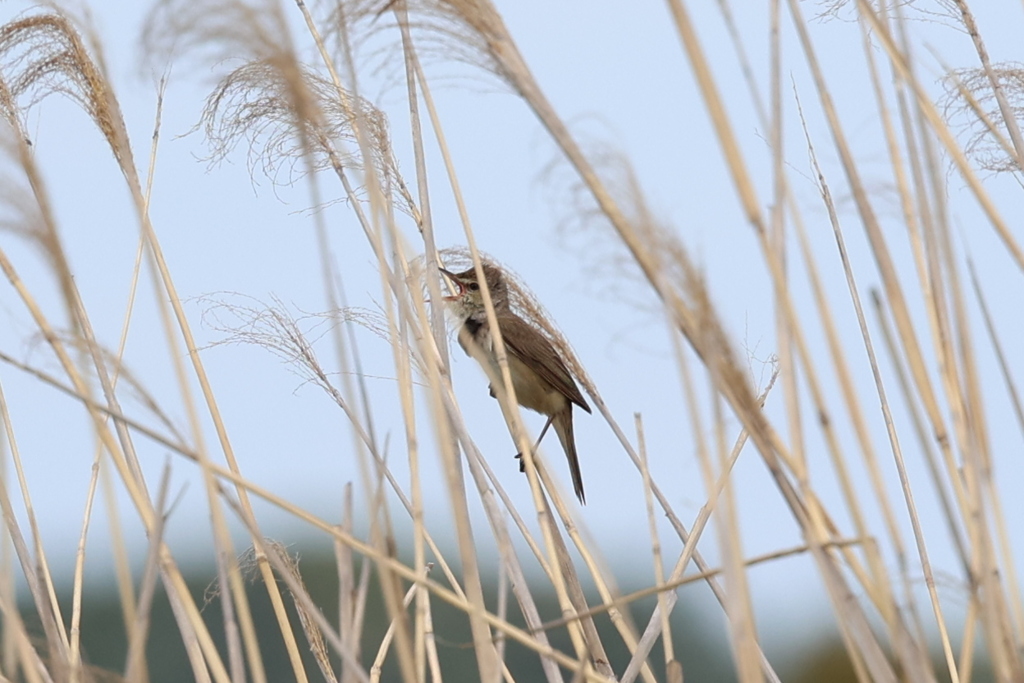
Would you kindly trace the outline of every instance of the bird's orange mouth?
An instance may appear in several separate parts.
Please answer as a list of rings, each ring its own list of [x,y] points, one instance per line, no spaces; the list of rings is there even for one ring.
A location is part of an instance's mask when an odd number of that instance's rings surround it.
[[[457,301],[466,293],[466,287],[456,275],[443,268],[439,268],[440,272],[455,286],[456,290],[455,294],[442,297],[446,301]]]

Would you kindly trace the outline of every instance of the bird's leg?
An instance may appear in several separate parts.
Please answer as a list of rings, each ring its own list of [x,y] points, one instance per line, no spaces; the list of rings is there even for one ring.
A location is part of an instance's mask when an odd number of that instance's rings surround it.
[[[535,443],[531,452],[535,453],[550,426],[554,419],[554,415],[550,415]],[[520,460],[520,471],[525,473],[525,461],[522,456],[522,453],[517,453],[516,458]]]

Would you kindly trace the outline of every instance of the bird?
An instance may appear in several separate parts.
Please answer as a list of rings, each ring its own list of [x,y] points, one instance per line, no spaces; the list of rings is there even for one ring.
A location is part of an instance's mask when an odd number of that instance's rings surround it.
[[[572,410],[574,404],[588,413],[592,412],[565,363],[550,341],[538,328],[515,313],[510,306],[508,286],[505,275],[499,267],[485,262],[482,267],[505,348],[513,387],[519,404],[528,409],[546,415],[548,419],[537,440],[538,446],[549,427],[553,426],[568,460],[575,493],[581,504],[585,504],[584,488],[574,439]],[[461,323],[458,335],[460,345],[466,353],[480,362],[491,378],[501,378],[501,373],[495,352],[493,338],[477,273],[474,267],[457,274],[441,268],[441,272],[454,284],[454,294],[444,297],[449,308]],[[496,396],[493,383],[490,388],[491,397]],[[525,465],[521,460],[520,469],[525,470]]]

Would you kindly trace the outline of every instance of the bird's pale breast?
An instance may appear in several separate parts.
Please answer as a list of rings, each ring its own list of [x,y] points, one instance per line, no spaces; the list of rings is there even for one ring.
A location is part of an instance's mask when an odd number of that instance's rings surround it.
[[[543,414],[551,415],[564,409],[569,402],[566,397],[519,358],[511,354],[507,354],[509,369],[518,403],[524,407]],[[501,371],[494,349],[493,338],[485,322],[475,333],[475,339],[487,356],[493,376],[500,383]],[[461,345],[466,346],[460,337]]]

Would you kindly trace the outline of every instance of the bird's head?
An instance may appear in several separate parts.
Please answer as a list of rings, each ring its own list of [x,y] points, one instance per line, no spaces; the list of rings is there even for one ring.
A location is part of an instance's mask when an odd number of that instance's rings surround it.
[[[443,298],[457,316],[464,320],[471,317],[484,315],[485,309],[482,292],[476,270],[472,267],[460,273],[453,273],[444,269],[440,269],[443,275],[449,279],[455,288],[455,294]],[[492,301],[496,311],[501,311],[509,307],[507,286],[503,274],[498,267],[486,263],[482,266]]]

